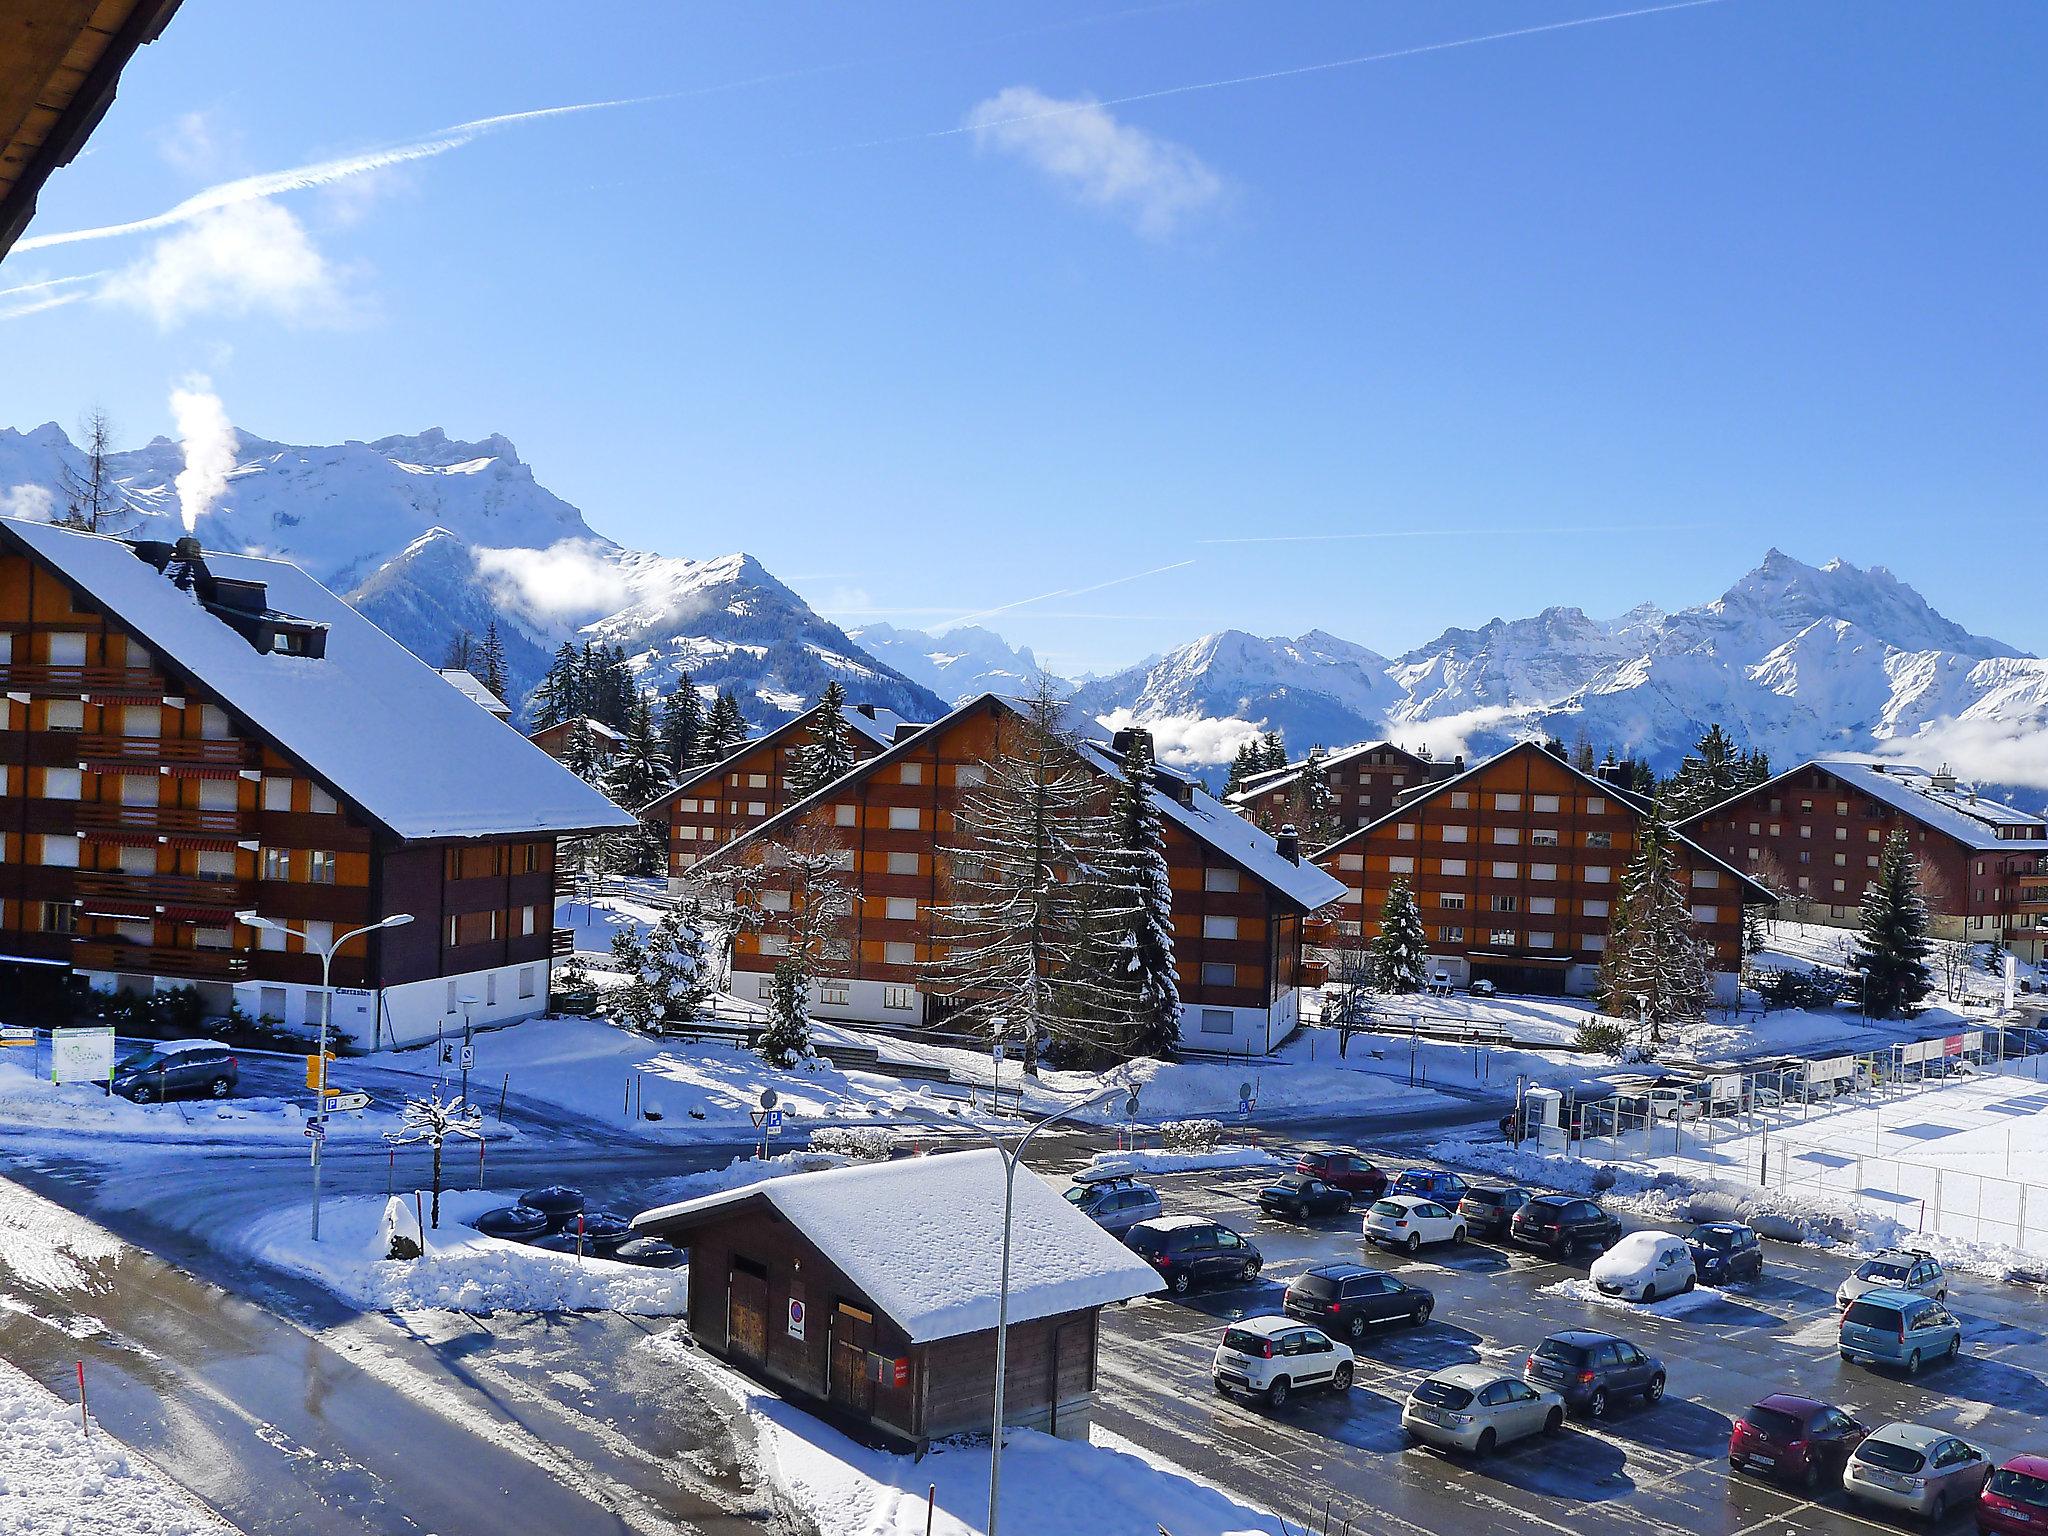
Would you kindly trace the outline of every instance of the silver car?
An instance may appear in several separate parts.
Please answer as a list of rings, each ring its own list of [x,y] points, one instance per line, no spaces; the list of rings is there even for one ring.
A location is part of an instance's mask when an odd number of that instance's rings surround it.
[[[1842,1483],[1848,1498],[1940,1523],[1950,1510],[1974,1505],[1993,1467],[1985,1451],[1944,1430],[1896,1421],[1874,1431],[1863,1440],[1845,1464]]]
[[[1863,1295],[1878,1289],[1906,1290],[1938,1300],[1945,1300],[1948,1293],[1945,1271],[1939,1261],[1926,1254],[1911,1251],[1891,1250],[1866,1260],[1837,1287],[1836,1298],[1838,1310],[1844,1310]]]
[[[1556,1432],[1564,1424],[1565,1404],[1559,1393],[1525,1383],[1521,1377],[1481,1363],[1451,1366],[1425,1377],[1411,1392],[1400,1416],[1403,1430],[1414,1439],[1445,1449],[1459,1449],[1486,1456],[1499,1446],[1537,1434]]]

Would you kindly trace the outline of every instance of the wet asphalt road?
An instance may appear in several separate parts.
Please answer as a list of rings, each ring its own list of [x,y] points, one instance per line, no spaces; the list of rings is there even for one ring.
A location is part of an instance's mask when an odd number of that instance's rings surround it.
[[[1728,1470],[1725,1455],[1731,1415],[1772,1391],[1798,1391],[1841,1404],[1871,1426],[1901,1418],[1952,1427],[1999,1458],[2048,1448],[2048,1347],[2041,1296],[2005,1285],[1957,1280],[1951,1300],[1966,1326],[1963,1358],[1912,1379],[1844,1364],[1836,1355],[1833,1290],[1852,1265],[1813,1250],[1770,1244],[1763,1282],[1659,1304],[1654,1311],[1579,1300],[1547,1289],[1586,1270],[1479,1242],[1408,1258],[1367,1250],[1363,1260],[1435,1291],[1435,1317],[1423,1329],[1386,1328],[1365,1339],[1352,1392],[1299,1397],[1277,1412],[1215,1394],[1208,1367],[1224,1322],[1278,1310],[1286,1280],[1319,1262],[1361,1258],[1356,1218],[1303,1226],[1261,1218],[1251,1200],[1263,1179],[1209,1174],[1159,1178],[1168,1209],[1220,1218],[1254,1238],[1267,1263],[1255,1285],[1198,1293],[1186,1302],[1151,1299],[1106,1313],[1098,1422],[1255,1504],[1317,1530],[1418,1533],[1617,1532],[1701,1536],[1792,1536],[1897,1529],[1875,1511],[1850,1511],[1838,1490],[1813,1499]],[[1574,1418],[1558,1438],[1527,1440],[1484,1461],[1408,1446],[1397,1419],[1411,1385],[1430,1370],[1474,1359],[1515,1365],[1544,1334],[1574,1325],[1624,1333],[1666,1362],[1670,1390],[1661,1405],[1621,1407],[1597,1427]],[[1966,1513],[1944,1528],[1972,1530]]]

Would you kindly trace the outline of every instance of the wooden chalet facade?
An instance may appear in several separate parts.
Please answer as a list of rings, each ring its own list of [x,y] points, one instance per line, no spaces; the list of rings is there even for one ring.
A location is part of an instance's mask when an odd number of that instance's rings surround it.
[[[960,796],[1029,724],[1016,702],[990,693],[959,707],[943,719],[901,739],[828,788],[755,826],[711,857],[753,862],[775,901],[777,844],[802,836],[838,847],[860,895],[843,952],[814,983],[814,1012],[828,1019],[914,1025],[942,1019],[950,1000],[932,994],[927,977],[942,943],[936,910],[951,900],[951,847]],[[1284,1040],[1299,1023],[1304,919],[1341,893],[1338,884],[1176,772],[1161,768],[1153,792],[1165,826],[1184,1042],[1203,1049],[1266,1052]],[[766,999],[788,938],[772,923],[735,940],[733,989],[743,997]],[[1100,777],[1105,798],[1120,770],[1121,746],[1099,734],[1082,739],[1081,762]]]
[[[723,760],[689,770],[672,789],[639,811],[640,818],[665,828],[671,880],[680,881],[692,865],[789,806],[797,798],[791,786],[798,755],[810,743],[825,706],[819,704],[746,743]],[[918,727],[870,704],[844,708],[848,739],[856,761],[865,761]]]
[[[690,1248],[688,1322],[695,1342],[802,1403],[821,1409],[875,1438],[920,1449],[949,1436],[988,1431],[992,1419],[1003,1163],[992,1149],[781,1177],[639,1215],[634,1229]],[[1005,1422],[1085,1441],[1093,1414],[1101,1307],[1158,1291],[1158,1275],[1029,1170],[1018,1171],[1005,1380]]]
[[[579,720],[566,720],[532,731],[527,739],[557,761],[567,761],[573,741],[579,727],[588,735],[594,758],[601,763],[609,763],[624,739],[620,732],[603,722],[586,717]]]
[[[1428,783],[1463,770],[1463,759],[1440,764],[1385,741],[1351,747],[1330,755],[1323,764],[1330,796],[1330,814],[1346,831],[1362,827],[1391,811],[1401,797]],[[1245,787],[1226,797],[1226,802],[1260,826],[1273,832],[1286,823],[1304,824],[1301,790],[1304,763],[1296,762],[1252,777]]]
[[[549,995],[556,837],[633,823],[295,567],[282,562],[178,550],[0,518],[0,998],[61,1012],[76,987],[143,994],[190,983],[210,1007],[298,1024],[319,1018],[321,968],[317,945],[236,920],[251,911],[322,940],[402,911],[415,921],[347,944],[334,960],[335,1022],[359,1047],[415,1041],[462,1019],[465,996],[475,1023],[502,1022],[542,1011]]]
[[[1688,819],[1681,829],[1705,848],[1780,890],[1779,915],[1848,929],[1860,926],[1862,893],[1875,876],[1884,844],[1893,832],[1904,832],[1919,867],[1933,932],[1944,939],[2002,943],[2028,961],[2048,960],[2048,820],[1982,797],[1947,773],[1887,760],[1843,756],[1808,762]]]
[[[1622,877],[1637,848],[1647,803],[1599,778],[1580,771],[1535,743],[1522,743],[1408,798],[1387,815],[1314,854],[1314,861],[1346,887],[1342,899],[1319,918],[1317,943],[1330,951],[1364,948],[1378,935],[1381,912],[1393,881],[1405,878],[1417,899],[1432,966],[1459,986],[1484,978],[1506,992],[1589,996],[1594,990]],[[1742,907],[1772,901],[1775,894],[1706,850],[1677,838],[1678,877],[1691,896],[1693,918],[1712,953],[1717,995],[1733,1000],[1741,971]]]

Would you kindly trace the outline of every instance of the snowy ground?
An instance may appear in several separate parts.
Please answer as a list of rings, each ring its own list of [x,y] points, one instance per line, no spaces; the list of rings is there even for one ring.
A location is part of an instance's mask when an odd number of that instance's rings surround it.
[[[1766,947],[1756,958],[1759,965],[1786,969],[1819,966],[1842,972],[1853,972],[1856,931],[1820,924],[1778,921],[1767,924]],[[1985,969],[1982,962],[1989,949],[1984,943],[1937,940],[1931,962],[1939,996],[1944,1002],[1977,1008],[2002,1006],[2003,972]],[[2018,980],[2030,981],[2038,993],[2048,979],[2040,968],[2021,961],[2016,970]]]
[[[230,1138],[261,1138],[288,1141],[303,1137],[309,1106],[280,1097],[238,1096],[223,1101],[174,1099],[166,1104],[137,1104],[89,1083],[54,1084],[14,1057],[0,1058],[0,1129],[141,1139],[212,1140]],[[394,1115],[376,1109],[331,1117],[330,1137],[337,1141],[374,1139],[397,1124]]]
[[[1280,1169],[1284,1160],[1263,1148],[1242,1145],[1222,1147],[1202,1152],[1178,1152],[1162,1150],[1137,1150],[1099,1153],[1075,1174],[1076,1181],[1128,1174],[1158,1174],[1197,1171]]]
[[[235,1529],[199,1505],[149,1463],[96,1427],[88,1437],[82,1429],[77,1404],[64,1402],[5,1361],[0,1361],[0,1536],[228,1536]]]
[[[924,1536],[928,1499],[934,1500],[932,1536],[967,1536],[986,1528],[989,1452],[985,1443],[940,1446],[919,1461],[862,1446],[694,1349],[673,1332],[649,1339],[648,1347],[690,1364],[711,1392],[753,1423],[759,1470],[792,1513],[822,1536]],[[1158,1458],[1099,1429],[1087,1445],[1015,1429],[1006,1438],[1002,1469],[1001,1529],[1012,1536],[1159,1536],[1271,1536],[1279,1522]]]

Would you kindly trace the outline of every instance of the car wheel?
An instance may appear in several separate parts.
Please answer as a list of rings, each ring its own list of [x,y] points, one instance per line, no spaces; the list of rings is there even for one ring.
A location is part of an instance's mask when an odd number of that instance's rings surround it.
[[[1170,1288],[1175,1295],[1186,1295],[1192,1287],[1192,1278],[1187,1272],[1183,1271],[1174,1275],[1170,1282]]]
[[[1362,1315],[1354,1314],[1346,1326],[1346,1331],[1350,1339],[1355,1342],[1363,1340],[1366,1330],[1366,1322]]]
[[[1959,1335],[1950,1342],[1946,1357],[1948,1362],[1954,1362],[1959,1354],[1960,1342]]]
[[[1496,1447],[1498,1438],[1495,1431],[1491,1426],[1483,1429],[1475,1445],[1476,1454],[1483,1457],[1491,1455]]]
[[[1451,1240],[1454,1244],[1464,1244],[1467,1240],[1467,1229],[1461,1225],[1454,1228]]]
[[[1409,1318],[1411,1325],[1418,1328],[1427,1324],[1430,1318],[1432,1310],[1432,1304],[1426,1300],[1417,1304],[1411,1312]]]
[[[1554,1407],[1549,1410],[1544,1423],[1544,1434],[1555,1434],[1561,1429],[1564,1421],[1564,1414],[1561,1407]]]
[[[1929,1510],[1928,1522],[1930,1526],[1939,1526],[1945,1521],[1948,1509],[1948,1496],[1946,1491],[1938,1492]]]
[[[1695,1290],[1697,1282],[1696,1276],[1688,1276],[1683,1287],[1684,1292],[1689,1293]]]
[[[1338,1393],[1346,1393],[1351,1389],[1353,1377],[1353,1365],[1349,1362],[1344,1362],[1338,1366],[1333,1376],[1331,1384],[1332,1390]]]
[[[1269,1385],[1265,1394],[1269,1406],[1275,1409],[1283,1407],[1288,1399],[1290,1387],[1287,1377],[1281,1376],[1274,1379]]]
[[[1822,1479],[1821,1470],[1816,1460],[1809,1457],[1803,1468],[1800,1480],[1801,1487],[1810,1496],[1819,1489]]]
[[[1917,1375],[1921,1367],[1922,1358],[1918,1349],[1909,1353],[1906,1362],[1906,1372],[1910,1375]]]
[[[1607,1416],[1609,1405],[1608,1396],[1604,1388],[1596,1388],[1587,1403],[1587,1412],[1593,1419],[1603,1419]]]
[[[1421,1245],[1420,1233],[1410,1233],[1404,1245],[1408,1254],[1413,1255],[1418,1252]]]
[[[1261,1261],[1257,1259],[1248,1259],[1241,1265],[1241,1279],[1248,1282],[1258,1277],[1261,1267]]]
[[[1644,1399],[1646,1403],[1654,1404],[1661,1400],[1666,1386],[1666,1378],[1661,1372],[1652,1376],[1644,1391]]]
[[[209,1091],[212,1097],[218,1099],[228,1097],[231,1091],[231,1084],[225,1079],[215,1079],[210,1085]]]

